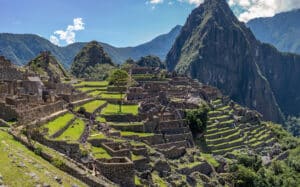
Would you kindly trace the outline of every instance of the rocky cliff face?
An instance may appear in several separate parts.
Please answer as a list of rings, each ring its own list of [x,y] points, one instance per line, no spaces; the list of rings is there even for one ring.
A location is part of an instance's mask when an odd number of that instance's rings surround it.
[[[207,84],[215,86],[219,88],[237,102],[257,110],[263,114],[265,119],[278,122],[282,122],[284,118],[281,109],[286,113],[299,112],[299,105],[290,109],[284,98],[291,97],[289,102],[295,102],[300,95],[300,92],[296,93],[290,88],[297,85],[293,82],[300,80],[300,74],[296,72],[300,70],[300,61],[298,56],[282,54],[268,45],[262,44],[258,41],[244,23],[239,22],[232,12],[225,0],[207,0],[192,12],[172,48],[168,54],[166,62],[169,70],[174,70],[181,73],[187,74]]]

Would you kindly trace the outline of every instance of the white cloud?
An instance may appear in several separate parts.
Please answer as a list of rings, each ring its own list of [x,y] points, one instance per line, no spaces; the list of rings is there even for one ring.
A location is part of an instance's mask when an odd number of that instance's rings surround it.
[[[50,36],[50,41],[55,44],[58,45],[60,45],[60,41],[64,41],[68,44],[71,44],[75,42],[76,35],[75,31],[85,30],[83,19],[82,21],[82,18],[74,18],[73,21],[73,25],[68,25],[66,29],[67,30],[58,30],[53,33],[55,34]]]
[[[149,0],[148,2],[151,4],[159,4],[164,2],[164,0]]]
[[[184,2],[198,6],[205,1],[203,0],[177,0],[180,2]]]
[[[56,36],[52,35],[50,37],[50,42],[56,45],[59,45],[59,40]]]
[[[300,1],[298,0],[229,0],[229,4],[230,6],[234,6],[242,8],[243,11],[239,14],[237,15],[239,19],[240,20],[246,22],[250,20],[251,19],[259,17],[268,17],[273,16],[278,13],[291,10],[296,8],[300,8]]]

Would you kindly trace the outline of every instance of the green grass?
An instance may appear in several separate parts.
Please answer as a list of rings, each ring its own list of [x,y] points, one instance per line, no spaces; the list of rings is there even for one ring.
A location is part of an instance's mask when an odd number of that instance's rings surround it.
[[[58,140],[75,141],[77,141],[79,139],[83,132],[85,127],[85,125],[84,121],[80,119],[76,119],[72,125],[60,136],[57,138],[55,139]]]
[[[88,95],[94,97],[100,96],[103,92],[103,91],[96,90],[87,94]]]
[[[143,184],[141,182],[139,178],[139,176],[138,178],[135,174],[134,182],[135,180],[135,185],[139,185],[139,186]]]
[[[92,146],[92,152],[93,156],[95,159],[106,158],[111,158],[111,157],[106,150],[101,147],[96,147]]]
[[[83,92],[94,91],[106,91],[107,88],[105,87],[80,87],[82,88],[78,88],[76,89]]]
[[[106,123],[106,119],[102,117],[98,117],[100,116],[96,117],[96,121],[102,123]]]
[[[89,139],[104,139],[107,137],[102,133],[97,133],[90,135]]]
[[[113,93],[102,93],[101,96],[101,98],[106,99],[124,99],[126,95],[127,94]]]
[[[125,123],[120,122],[122,123],[112,122],[114,123],[111,122],[107,124],[110,124],[108,125],[115,126],[143,126],[143,122],[135,122],[129,123],[123,122]]]
[[[133,162],[135,160],[140,160],[144,158],[144,156],[132,154],[132,158]]]
[[[214,167],[216,168],[220,165],[219,164],[211,154],[207,154],[201,153],[201,157],[203,158],[208,162]]]
[[[95,100],[90,102],[89,102],[81,106],[76,107],[75,110],[76,111],[78,111],[81,107],[85,108],[86,112],[91,113],[92,113],[101,106],[105,104],[106,102],[107,101],[99,100]]]
[[[216,110],[221,111],[222,111],[226,110],[230,108],[230,106],[225,106],[223,107],[222,107]]]
[[[152,133],[141,133],[133,132],[125,131],[121,131],[121,136],[129,136],[136,135],[140,137],[145,137],[154,136],[154,134]]]
[[[152,175],[153,182],[159,186],[160,187],[167,187],[168,186],[165,181],[161,178],[159,176],[157,172],[153,172]]]
[[[78,84],[73,85],[77,87],[80,86],[89,86],[98,87],[96,86],[101,87],[103,87],[108,86],[108,81],[83,81]]]
[[[54,187],[59,187],[60,186],[53,177],[58,176],[62,177],[63,186],[71,186],[75,184],[79,186],[87,186],[78,180],[63,172],[52,165],[28,149],[23,145],[17,141],[11,136],[5,132],[0,131],[0,172],[3,178],[4,185],[7,186],[25,186],[23,187],[35,186],[37,185],[32,178],[27,174],[34,173],[37,179],[40,184],[46,183]],[[18,167],[21,161],[27,167]]]
[[[50,122],[43,126],[48,129],[48,135],[50,136],[57,132],[58,131],[65,126],[66,126],[66,124],[76,116],[72,115],[74,114],[68,113],[64,115],[60,117],[59,117],[54,120]]]
[[[120,114],[119,111],[119,105],[115,104],[108,104],[107,107],[104,108],[101,112],[101,114],[107,115],[114,114]],[[138,113],[138,105],[122,105],[122,110],[121,114],[130,114],[137,115]]]

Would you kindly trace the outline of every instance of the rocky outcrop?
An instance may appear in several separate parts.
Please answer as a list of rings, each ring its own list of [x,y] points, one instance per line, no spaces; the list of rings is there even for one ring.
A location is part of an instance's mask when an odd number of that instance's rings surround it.
[[[187,74],[197,79],[206,84],[216,86],[233,99],[241,104],[257,110],[264,115],[264,119],[278,122],[282,122],[284,118],[281,109],[288,114],[296,112],[296,107],[300,106],[296,100],[300,97],[300,92],[295,89],[296,86],[295,81],[300,80],[300,56],[283,54],[268,45],[259,43],[254,36],[244,23],[238,21],[225,0],[207,0],[193,11],[187,20],[185,25],[168,55],[166,63],[169,70],[174,70],[180,73]],[[295,107],[288,108],[286,101],[297,103]]]
[[[88,43],[76,56],[72,65],[71,66],[71,73],[75,76],[81,78],[86,78],[93,77],[96,79],[101,78],[99,77],[94,77],[95,76],[99,73],[103,73],[105,74],[104,70],[110,71],[114,64],[111,59],[100,44],[96,41],[91,41],[93,42]]]
[[[43,51],[45,52],[41,52],[36,58],[32,60],[27,64],[26,68],[42,77],[42,79],[51,80],[49,81],[56,82],[61,82],[59,81],[69,77],[66,71],[62,65],[58,61],[49,51]]]

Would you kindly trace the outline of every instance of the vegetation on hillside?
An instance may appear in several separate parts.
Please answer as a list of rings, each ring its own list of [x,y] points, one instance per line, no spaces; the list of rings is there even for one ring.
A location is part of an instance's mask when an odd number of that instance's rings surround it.
[[[187,110],[185,115],[188,122],[189,126],[191,130],[194,135],[198,133],[203,133],[206,128],[206,124],[207,124],[209,108],[205,105],[203,105],[197,109],[191,110]]]
[[[79,78],[82,78],[98,80],[103,80],[107,78],[110,71],[114,68],[114,64],[109,56],[105,53],[103,48],[98,42],[94,41],[93,41],[89,43],[76,55],[76,56],[71,66],[71,73],[75,76]]]

